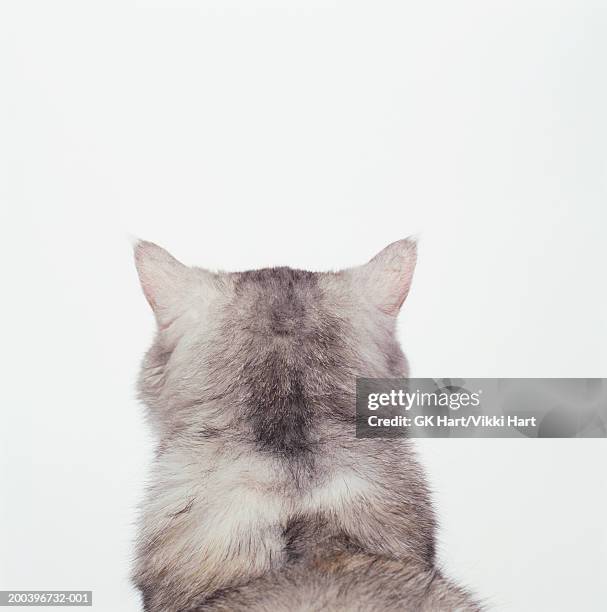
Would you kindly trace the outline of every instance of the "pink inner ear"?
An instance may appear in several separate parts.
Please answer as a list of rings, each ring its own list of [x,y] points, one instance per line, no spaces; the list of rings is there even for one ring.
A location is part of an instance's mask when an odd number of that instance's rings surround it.
[[[141,287],[145,297],[153,311],[158,310],[158,302],[155,297],[159,290],[158,283],[154,284],[152,281],[153,272],[150,270],[150,266],[146,257],[145,257],[145,248],[137,248],[135,255],[135,259]]]
[[[148,270],[143,270],[139,277],[144,295],[155,315],[160,329],[165,329],[171,325],[179,315],[175,311],[178,301],[176,298],[177,288],[172,280],[162,273],[158,277],[150,278]]]
[[[176,311],[176,303],[173,292],[170,287],[164,286],[160,283],[151,283],[148,278],[142,277],[141,282],[142,289],[145,297],[153,311],[157,321],[158,329],[162,331],[168,329],[179,317],[180,313]]]
[[[386,299],[381,303],[379,307],[382,312],[391,316],[397,316],[408,294],[409,288],[409,284],[402,286],[400,291],[386,297]]]
[[[153,292],[151,288],[147,282],[140,278],[141,285],[144,295],[150,306],[154,311],[158,308],[153,298]]]

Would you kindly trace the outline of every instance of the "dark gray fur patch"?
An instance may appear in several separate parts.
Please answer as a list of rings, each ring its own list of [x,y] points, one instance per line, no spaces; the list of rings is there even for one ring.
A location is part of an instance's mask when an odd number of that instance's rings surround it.
[[[310,272],[292,269],[287,267],[278,267],[244,272],[237,274],[236,293],[237,299],[244,294],[251,294],[255,311],[268,333],[279,335],[293,334],[298,336],[306,319],[306,306],[311,298],[319,296],[316,274]]]
[[[260,450],[274,453],[287,460],[309,458],[317,445],[314,428],[314,411],[318,409],[319,397],[332,391],[328,388],[322,392],[311,383],[310,368],[325,368],[333,362],[339,350],[339,321],[331,317],[322,307],[323,296],[314,273],[282,267],[239,273],[236,284],[236,300],[249,305],[248,310],[240,311],[244,328],[250,333],[244,356],[243,383],[245,394],[246,416]]]
[[[317,554],[320,549],[326,553],[330,551],[355,551],[360,550],[360,545],[344,533],[336,532],[334,527],[322,514],[316,513],[312,515],[301,515],[292,517],[287,524],[283,532],[283,537],[285,541],[285,550],[287,554],[287,563],[295,563],[304,561],[311,555]]]
[[[245,380],[248,390],[248,414],[258,445],[262,451],[272,451],[286,458],[293,458],[312,451],[312,416],[310,403],[306,397],[303,386],[302,376],[298,369],[285,366],[279,352],[272,352]],[[268,393],[272,389],[277,390],[274,395]]]

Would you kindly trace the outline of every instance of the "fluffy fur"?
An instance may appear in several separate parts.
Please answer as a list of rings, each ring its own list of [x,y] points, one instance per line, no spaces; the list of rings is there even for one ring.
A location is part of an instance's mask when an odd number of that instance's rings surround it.
[[[415,263],[415,242],[405,240],[392,244],[364,266],[335,273],[314,273],[282,267],[238,273],[216,273],[184,266],[157,245],[142,241],[135,246],[135,256],[142,287],[158,321],[158,334],[143,363],[138,387],[159,442],[152,477],[142,511],[133,580],[141,591],[146,612],[369,610],[479,610],[467,593],[444,578],[434,565],[435,521],[424,477],[407,440],[368,440],[355,438],[355,376],[402,377],[409,371],[395,334],[396,316],[408,292]]]

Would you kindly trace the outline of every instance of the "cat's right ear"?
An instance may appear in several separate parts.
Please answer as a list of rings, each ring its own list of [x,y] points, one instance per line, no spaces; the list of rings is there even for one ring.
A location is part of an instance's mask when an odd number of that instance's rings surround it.
[[[395,317],[398,313],[409,292],[415,267],[417,254],[417,244],[414,236],[394,242],[386,247],[365,265],[352,269],[361,291],[385,314]]]
[[[135,263],[143,292],[155,315],[160,330],[166,329],[188,309],[188,298],[196,284],[196,280],[194,271],[180,262],[164,249],[151,242],[138,240],[134,245]]]

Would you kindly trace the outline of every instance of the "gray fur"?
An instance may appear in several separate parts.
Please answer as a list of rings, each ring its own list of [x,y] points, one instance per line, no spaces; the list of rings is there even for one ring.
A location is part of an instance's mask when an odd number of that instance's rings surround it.
[[[435,521],[423,473],[407,440],[357,440],[354,434],[355,376],[395,377],[408,375],[407,363],[395,336],[396,314],[407,294],[416,257],[412,241],[401,241],[388,247],[367,265],[335,273],[314,273],[284,268],[217,274],[184,266],[154,244],[143,242],[136,245],[136,260],[142,286],[158,320],[158,334],[143,363],[138,387],[159,442],[151,482],[142,511],[133,580],[141,591],[146,612],[369,610],[480,610],[465,591],[446,580],[435,567],[434,546]]]

